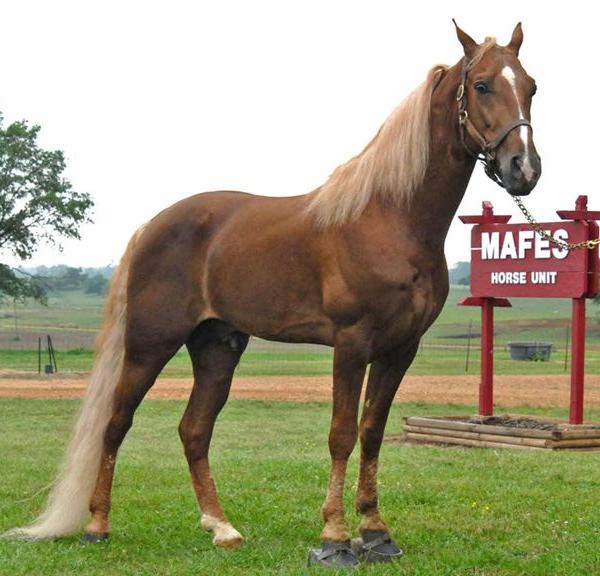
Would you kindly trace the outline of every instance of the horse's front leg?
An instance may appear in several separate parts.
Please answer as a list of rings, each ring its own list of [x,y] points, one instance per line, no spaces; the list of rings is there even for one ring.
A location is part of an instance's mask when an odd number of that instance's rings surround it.
[[[329,447],[331,459],[331,470],[327,494],[322,508],[324,527],[321,534],[322,548],[311,552],[310,562],[332,567],[356,566],[358,561],[350,547],[350,534],[344,516],[343,494],[348,459],[356,443],[358,432],[358,409],[362,385],[368,360],[365,343],[354,334],[354,330],[347,330],[339,333],[336,338],[334,350],[333,391],[333,411],[329,439]]]
[[[379,454],[385,427],[391,405],[402,378],[413,360],[418,347],[418,341],[407,348],[390,353],[372,363],[368,380],[364,406],[360,424],[361,458],[356,504],[357,510],[361,517],[359,529],[361,538],[353,543],[353,548],[358,555],[368,561],[386,561],[401,556],[402,552],[391,538],[388,528],[379,513],[378,506],[377,474]]]

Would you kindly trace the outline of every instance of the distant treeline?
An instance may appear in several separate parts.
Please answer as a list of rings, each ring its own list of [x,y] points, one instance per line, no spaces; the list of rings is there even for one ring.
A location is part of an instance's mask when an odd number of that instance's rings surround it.
[[[110,279],[116,266],[108,266],[97,268],[80,268],[63,265],[50,266],[41,266],[24,270],[29,274],[34,276],[47,291],[58,291],[81,290],[86,293],[102,295],[106,293]],[[455,264],[449,271],[450,285],[468,285],[470,277],[470,263],[462,261]]]
[[[70,267],[65,265],[50,266],[40,266],[31,269],[27,269],[26,272],[31,275],[48,291],[60,291],[81,290],[89,294],[95,294],[102,295],[106,293],[110,279],[114,271],[115,266],[108,266],[97,268],[82,268]]]
[[[460,261],[455,264],[449,271],[449,276],[450,284],[455,285],[469,285],[470,281],[470,263],[465,261]]]

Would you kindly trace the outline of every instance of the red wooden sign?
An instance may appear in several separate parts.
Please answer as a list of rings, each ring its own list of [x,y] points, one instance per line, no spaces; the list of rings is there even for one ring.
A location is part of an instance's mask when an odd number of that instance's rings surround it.
[[[588,250],[565,250],[557,247],[548,240],[541,237],[527,224],[481,224],[472,228],[471,251],[471,292],[474,297],[560,297],[579,298],[587,294],[589,277],[588,270],[590,261]],[[569,242],[579,242],[589,239],[589,223],[582,221],[572,221],[541,224],[542,229],[558,240]]]
[[[599,290],[599,247],[596,242],[593,249],[563,250],[537,234],[528,224],[507,225],[511,217],[507,215],[495,215],[491,203],[486,201],[481,215],[459,216],[462,223],[475,225],[472,231],[471,288],[472,296],[461,299],[460,305],[482,307],[481,374],[479,409],[481,415],[493,415],[493,311],[495,306],[511,306],[506,296],[525,297],[572,297],[571,392],[569,423],[582,424],[583,418],[585,340],[585,298],[595,297]],[[576,201],[575,210],[558,211],[558,216],[567,221],[544,224],[540,227],[557,240],[573,243],[598,239],[600,212],[587,210],[587,196],[581,194]]]

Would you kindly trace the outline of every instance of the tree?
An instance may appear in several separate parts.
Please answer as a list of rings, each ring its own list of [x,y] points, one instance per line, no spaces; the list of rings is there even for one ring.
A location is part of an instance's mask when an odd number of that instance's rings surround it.
[[[4,264],[0,263],[0,301],[4,295],[9,296],[14,299],[22,300],[28,297],[34,298],[42,303],[46,303],[46,293],[45,286],[34,276],[27,276],[24,272],[16,271]]]
[[[462,285],[470,285],[470,262],[464,261],[460,261],[455,264],[449,271],[449,280],[451,284]]]
[[[60,246],[60,238],[80,238],[79,226],[88,221],[93,202],[89,194],[74,191],[70,182],[63,175],[65,164],[63,152],[59,150],[50,151],[40,148],[37,142],[40,127],[36,125],[31,126],[25,121],[15,122],[4,128],[3,117],[0,112],[0,254],[11,254],[22,260],[30,258],[42,242]],[[14,298],[32,297],[43,300],[45,291],[43,285],[34,277],[23,274],[0,262],[0,294]]]
[[[87,275],[83,273],[81,268],[66,267],[62,275],[57,278],[57,289],[66,290],[74,290],[82,288],[87,279]]]
[[[105,294],[108,286],[108,281],[101,273],[97,273],[92,275],[88,275],[84,283],[84,287],[85,293],[90,294],[102,295]]]

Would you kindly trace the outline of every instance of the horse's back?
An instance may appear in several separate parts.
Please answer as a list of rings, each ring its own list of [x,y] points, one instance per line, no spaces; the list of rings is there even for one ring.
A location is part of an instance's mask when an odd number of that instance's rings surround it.
[[[164,210],[149,222],[140,239],[140,244],[132,264],[130,294],[144,296],[145,308],[165,305],[179,308],[170,312],[179,316],[185,310],[186,320],[196,324],[208,318],[219,318],[243,331],[269,338],[289,340],[329,340],[330,326],[321,309],[320,256],[315,233],[305,210],[307,196],[280,198],[258,196],[241,192],[224,191],[199,194],[185,199]]]

